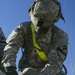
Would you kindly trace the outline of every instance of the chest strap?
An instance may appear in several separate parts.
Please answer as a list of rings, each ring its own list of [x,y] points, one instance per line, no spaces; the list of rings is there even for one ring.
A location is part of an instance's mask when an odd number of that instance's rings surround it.
[[[31,24],[32,36],[33,44],[39,57],[44,61],[48,61],[48,58],[44,52],[40,50],[42,49],[40,47],[36,42],[34,31],[34,26],[32,22]]]

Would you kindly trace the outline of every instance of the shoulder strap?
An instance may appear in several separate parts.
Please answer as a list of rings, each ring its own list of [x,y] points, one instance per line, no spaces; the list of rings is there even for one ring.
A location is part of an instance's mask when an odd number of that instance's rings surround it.
[[[46,55],[42,50],[41,52],[41,49],[37,43],[36,42],[35,36],[34,33],[34,26],[32,22],[31,24],[32,36],[33,44],[36,49],[36,51],[39,57],[44,61],[48,61],[48,57]]]

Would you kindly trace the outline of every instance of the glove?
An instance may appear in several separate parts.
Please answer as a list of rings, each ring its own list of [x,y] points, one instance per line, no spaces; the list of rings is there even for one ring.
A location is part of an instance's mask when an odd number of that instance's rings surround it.
[[[12,66],[8,67],[3,68],[5,69],[6,75],[18,75],[17,70],[16,72],[16,67]]]

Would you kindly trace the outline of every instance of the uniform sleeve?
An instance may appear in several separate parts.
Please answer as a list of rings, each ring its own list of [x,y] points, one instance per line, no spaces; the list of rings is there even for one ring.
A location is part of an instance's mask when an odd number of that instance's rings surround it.
[[[64,60],[67,54],[67,45],[65,45],[58,48],[59,49],[63,51],[59,53],[62,55],[59,56],[57,52],[57,50],[53,49],[51,51],[48,56],[49,60],[49,61],[41,71],[40,74],[37,75],[56,75],[61,71],[63,64],[64,61],[63,58]],[[62,56],[63,59],[61,59]],[[63,52],[63,53],[62,54],[62,52]],[[66,55],[65,56],[65,54],[66,54]]]
[[[4,49],[4,53],[2,61],[2,63],[4,67],[11,66],[16,66],[16,57],[18,56],[16,56],[20,47],[22,47],[24,39],[23,36],[24,36],[23,33],[24,35],[22,25],[20,25],[14,30],[13,30],[9,36],[6,41],[7,43],[7,44]]]
[[[58,74],[62,69],[64,60],[66,59],[68,48],[68,35],[60,29],[56,27],[54,27],[53,30],[53,36],[54,34],[52,43],[49,54],[48,55],[49,62],[47,63],[40,73],[40,74],[37,75],[58,75]],[[59,73],[59,75],[60,75],[60,74]]]

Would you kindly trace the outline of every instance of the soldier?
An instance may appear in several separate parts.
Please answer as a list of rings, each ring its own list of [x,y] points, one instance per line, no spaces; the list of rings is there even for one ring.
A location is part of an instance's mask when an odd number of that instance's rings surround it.
[[[9,36],[7,40],[6,39],[7,44],[4,49],[4,53],[2,61],[2,63],[4,67],[7,74],[8,75],[18,75],[18,73],[16,71],[16,56],[18,52],[20,47],[24,49],[23,52],[22,58],[20,60],[19,64],[19,68],[21,71],[20,75],[66,75],[64,71],[62,71],[64,59],[65,61],[67,53],[68,38],[67,34],[62,30],[56,26],[54,24],[61,18],[63,19],[61,11],[60,3],[56,0],[36,0],[33,4],[29,10],[30,18],[31,16],[31,21],[21,23],[17,28],[13,30],[11,34]]]
[[[5,75],[4,72],[4,70],[1,64],[1,62],[3,55],[3,50],[6,44],[6,39],[0,26],[0,75]]]

